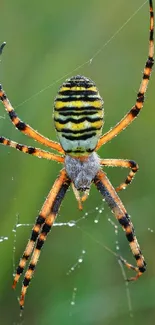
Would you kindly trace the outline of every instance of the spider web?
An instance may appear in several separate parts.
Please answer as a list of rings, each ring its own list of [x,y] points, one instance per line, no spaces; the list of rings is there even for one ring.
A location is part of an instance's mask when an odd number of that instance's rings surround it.
[[[127,277],[126,271],[123,266],[121,262],[116,258],[117,254],[122,255],[120,248],[121,246],[119,237],[119,233],[122,231],[113,220],[110,214],[106,214],[107,222],[110,226],[113,234],[113,238],[112,249],[100,240],[93,236],[89,230],[85,230],[85,227],[83,227],[83,222],[87,221],[90,216],[93,216],[93,222],[96,227],[100,225],[101,216],[103,216],[105,212],[105,205],[103,201],[102,204],[90,210],[88,209],[79,219],[75,220],[69,220],[65,222],[55,222],[54,227],[60,227],[75,228],[82,233],[87,237],[93,242],[102,249],[104,255],[104,251],[108,251],[109,254],[113,254],[119,264],[121,275],[123,280],[126,303],[128,311],[128,315],[131,320],[130,324],[133,324],[132,319],[134,315],[134,307],[132,302],[132,298],[131,290],[129,284],[125,281]],[[70,261],[66,270],[66,277],[70,278],[70,282],[73,284],[68,301],[67,310],[68,314],[72,319],[73,323],[75,320],[75,312],[74,310],[78,303],[80,295],[79,288],[75,275],[80,274],[82,276],[83,271],[86,266],[87,258],[91,252],[89,249],[83,246],[82,250],[79,250],[79,254],[75,255],[74,259]],[[48,89],[50,89],[62,80],[80,70],[85,66],[90,66],[97,57],[118,35],[139,11],[145,6],[148,1],[145,1],[142,5],[137,8],[134,12],[121,26],[88,60],[81,64],[70,72],[62,76],[52,83],[49,84],[34,94],[33,94],[14,107],[17,108],[21,107],[26,103],[37,97],[43,93]],[[13,241],[13,254],[12,252],[13,260],[13,274],[17,265],[17,255],[16,251],[19,244],[18,236],[18,232],[20,228],[24,229],[29,228],[29,232],[33,225],[29,223],[22,223],[18,214],[14,219],[16,219],[15,225],[12,230],[13,236],[12,243]],[[9,239],[11,236],[0,236],[0,242],[6,243],[4,242]],[[147,228],[149,233],[154,234],[154,231],[151,226]],[[6,114],[0,117],[0,118],[5,120]],[[20,320],[19,325],[23,324],[24,320]],[[15,321],[14,325],[18,325]],[[100,227],[98,227],[99,232]]]
[[[123,277],[126,294],[127,304],[129,315],[132,319],[133,315],[133,309],[132,305],[130,292],[129,288],[129,284],[126,280],[127,276],[125,269],[122,263],[117,256],[121,255],[120,254],[120,250],[118,236],[119,228],[117,224],[110,218],[112,217],[107,216],[107,219],[114,231],[116,238],[114,243],[115,251],[111,249],[102,242],[93,237],[90,233],[83,229],[81,225],[82,221],[87,219],[91,214],[94,218],[93,222],[97,225],[99,222],[104,210],[104,199],[102,199],[103,203],[98,207],[97,207],[91,211],[84,213],[82,217],[77,220],[71,220],[67,222],[55,222],[53,227],[68,227],[70,228],[75,227],[91,239],[96,244],[100,246],[105,250],[114,255],[117,259]],[[81,269],[85,263],[85,256],[90,253],[88,250],[82,249],[77,258],[75,258],[75,262],[70,266],[66,272],[66,276],[72,276],[76,272]],[[12,231],[14,235],[13,243],[13,277],[16,272],[16,267],[17,263],[15,262],[16,248],[18,244],[17,237],[17,232],[18,228],[23,227],[27,227],[31,229],[33,226],[33,224],[23,224],[19,222],[19,214],[16,217],[16,222],[14,227]],[[71,296],[70,305],[69,316],[74,316],[73,309],[76,303],[76,297],[78,293],[78,287],[74,286]],[[22,313],[20,313],[20,317],[22,317]],[[148,229],[152,232],[154,230]]]

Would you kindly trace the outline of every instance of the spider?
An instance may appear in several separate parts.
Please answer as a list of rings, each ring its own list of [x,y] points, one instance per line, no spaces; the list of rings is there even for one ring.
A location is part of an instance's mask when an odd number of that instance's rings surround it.
[[[23,309],[26,292],[36,267],[40,255],[41,249],[54,222],[58,213],[61,203],[71,183],[80,210],[82,208],[82,204],[88,197],[91,185],[93,182],[109,206],[125,232],[128,241],[133,255],[136,261],[136,267],[130,264],[120,256],[118,256],[127,267],[136,271],[136,275],[128,280],[136,280],[143,274],[146,269],[146,264],[135,235],[134,228],[129,216],[123,204],[117,194],[117,192],[127,187],[130,183],[138,170],[138,166],[134,161],[121,159],[100,159],[96,152],[99,148],[117,135],[123,130],[136,118],[143,106],[144,98],[154,61],[153,57],[154,53],[153,32],[154,34],[154,22],[153,5],[152,0],[149,0],[150,16],[149,53],[144,69],[142,80],[135,104],[122,120],[106,133],[102,136],[103,118],[103,101],[94,82],[88,78],[78,75],[66,80],[60,88],[54,103],[54,122],[60,143],[55,142],[46,138],[19,119],[1,86],[0,87],[0,98],[13,124],[19,131],[50,148],[56,150],[61,156],[41,149],[20,144],[1,136],[0,143],[36,157],[40,157],[62,163],[64,166],[49,193],[43,205],[37,218],[27,245],[17,268],[13,283],[13,288],[15,288],[30,256],[32,257],[24,278],[19,302],[21,309]],[[130,168],[130,171],[125,181],[114,189],[101,167],[108,166]],[[4,42],[0,49],[4,48]]]

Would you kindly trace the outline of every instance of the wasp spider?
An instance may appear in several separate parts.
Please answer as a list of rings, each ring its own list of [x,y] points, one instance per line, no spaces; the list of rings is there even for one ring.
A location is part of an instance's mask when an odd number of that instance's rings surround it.
[[[70,185],[71,184],[80,209],[82,209],[82,202],[86,200],[93,182],[101,194],[104,198],[125,232],[128,241],[133,255],[136,260],[136,267],[130,264],[122,258],[121,259],[128,268],[136,271],[136,275],[128,280],[135,280],[139,278],[146,269],[146,264],[134,232],[134,227],[124,206],[116,192],[125,188],[132,180],[138,169],[138,165],[134,161],[118,159],[100,159],[96,152],[100,147],[109,141],[123,130],[136,118],[143,106],[144,98],[153,65],[154,45],[153,41],[154,23],[153,7],[152,0],[149,0],[150,16],[149,54],[145,66],[142,80],[135,104],[119,123],[108,132],[102,135],[103,117],[103,101],[93,81],[85,77],[78,75],[66,80],[60,88],[54,104],[54,120],[56,129],[60,143],[55,142],[48,139],[41,135],[28,125],[21,121],[15,112],[5,93],[0,86],[0,98],[13,124],[19,131],[50,148],[55,150],[61,155],[56,154],[33,147],[20,144],[6,138],[0,136],[0,143],[14,148],[25,153],[62,163],[64,166],[55,182],[42,207],[34,225],[30,238],[17,268],[13,283],[13,288],[15,288],[30,256],[32,254],[29,266],[25,274],[20,297],[20,305],[23,309],[24,303],[25,295],[40,255],[41,249],[54,222],[58,213],[60,205]],[[131,169],[125,181],[114,189],[101,167],[104,166],[111,166],[129,168]],[[4,44],[0,47],[2,52]]]

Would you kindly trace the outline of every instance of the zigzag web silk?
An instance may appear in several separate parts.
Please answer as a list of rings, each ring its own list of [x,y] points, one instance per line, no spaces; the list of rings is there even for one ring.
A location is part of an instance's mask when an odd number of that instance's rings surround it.
[[[115,250],[114,252],[102,242],[93,237],[89,232],[85,231],[82,227],[82,221],[92,214],[94,219],[94,225],[98,224],[100,220],[100,216],[104,214],[104,199],[102,204],[94,209],[83,214],[81,218],[77,220],[70,220],[67,222],[55,222],[53,227],[76,227],[87,236],[95,243],[111,254],[112,254],[117,258],[118,255],[121,255],[118,238],[119,227],[111,217],[110,213],[108,214],[107,219],[111,226],[114,232],[115,236],[114,242]],[[20,107],[27,102],[38,96],[45,91],[61,81],[65,80],[68,76],[72,75],[76,72],[83,67],[92,63],[100,53],[104,51],[105,47],[109,45],[117,36],[131,21],[138,13],[149,1],[145,1],[122,25],[89,59],[78,66],[74,69],[55,81],[40,90],[16,106],[15,109]],[[79,252],[79,256],[75,257],[75,261],[71,261],[71,264],[66,272],[66,276],[73,276],[75,271],[84,269],[85,257],[88,253],[89,255],[89,251],[84,248]],[[17,235],[19,227],[29,227],[31,228],[34,224],[20,223],[19,215],[15,215],[15,225],[12,230],[13,234],[13,273],[17,265],[17,260],[15,263],[16,255],[16,248],[18,244]],[[126,271],[124,267],[119,259],[117,259],[120,266],[121,272],[124,282],[125,289],[129,316],[132,318],[133,316],[133,310],[130,292],[128,282],[124,281],[127,279]],[[76,303],[76,299],[78,294],[78,288],[75,283],[70,298],[69,316],[72,317],[73,315],[73,309]],[[0,243],[4,243],[8,239],[12,240],[10,235],[6,236],[0,236]],[[148,228],[148,232],[154,233],[154,230],[152,228]],[[0,118],[1,119],[5,119],[5,112]]]

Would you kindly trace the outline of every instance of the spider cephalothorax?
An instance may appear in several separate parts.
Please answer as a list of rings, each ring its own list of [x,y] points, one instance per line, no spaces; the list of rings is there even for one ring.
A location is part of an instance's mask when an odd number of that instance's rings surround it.
[[[74,184],[75,188],[78,190],[85,191],[90,188],[92,181],[95,177],[100,168],[100,163],[98,155],[94,152],[93,152],[85,159],[81,160],[77,158],[72,157],[68,155],[66,155],[65,160],[65,167],[67,174]]]
[[[137,275],[129,280],[136,280],[142,275],[146,268],[146,264],[135,235],[133,225],[127,212],[116,192],[126,188],[131,182],[138,169],[138,165],[133,160],[115,159],[100,159],[96,152],[101,146],[109,141],[127,127],[135,118],[143,107],[144,95],[146,91],[153,65],[154,45],[153,39],[154,27],[154,22],[152,0],[149,0],[150,12],[150,23],[149,54],[144,69],[142,81],[137,96],[136,103],[120,122],[108,132],[101,136],[103,121],[103,101],[94,83],[89,79],[79,75],[66,80],[60,88],[54,104],[54,115],[55,127],[59,137],[60,143],[55,142],[44,137],[28,125],[20,120],[13,108],[1,86],[0,87],[0,98],[12,122],[18,130],[54,150],[57,150],[60,155],[56,154],[33,147],[19,144],[13,141],[1,136],[0,141],[1,144],[15,148],[20,151],[39,157],[56,161],[63,164],[64,166],[55,182],[44,203],[37,218],[27,245],[16,271],[13,284],[14,289],[22,273],[30,256],[31,256],[30,263],[24,277],[20,300],[20,305],[23,309],[25,296],[29,283],[33,275],[37,262],[39,258],[41,249],[54,222],[58,213],[61,203],[65,195],[67,190],[71,184],[80,209],[82,208],[82,202],[87,199],[91,183],[94,183],[97,188],[104,198],[125,232],[129,244],[137,265],[133,266],[119,256],[122,262],[129,268],[136,271]],[[131,169],[125,181],[114,189],[107,177],[100,167],[109,166],[129,168]],[[82,197],[80,197],[79,191],[84,191]],[[0,53],[5,44],[3,43],[0,47]]]

